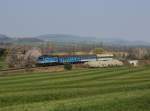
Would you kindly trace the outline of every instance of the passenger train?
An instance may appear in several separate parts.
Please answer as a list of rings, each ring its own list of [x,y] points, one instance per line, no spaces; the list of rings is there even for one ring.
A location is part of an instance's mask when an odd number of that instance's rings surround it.
[[[95,55],[74,55],[60,56],[55,56],[44,55],[40,56],[37,60],[37,64],[40,65],[55,65],[68,63],[73,64],[78,63],[82,63],[90,61],[96,61],[97,60],[97,56]]]

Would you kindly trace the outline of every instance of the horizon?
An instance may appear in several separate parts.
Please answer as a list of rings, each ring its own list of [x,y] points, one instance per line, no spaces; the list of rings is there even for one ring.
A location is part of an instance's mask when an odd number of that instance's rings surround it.
[[[149,8],[150,1],[148,0],[140,1],[142,0],[113,0],[115,1],[107,0],[65,0],[61,1],[57,0],[44,0],[46,1],[40,0],[39,1],[33,0],[15,0],[11,1],[7,0],[0,0],[0,11],[1,17],[0,24],[0,33],[7,35],[11,37],[33,37],[45,34],[59,34],[78,35],[84,37],[88,36],[88,37],[111,38],[116,38],[128,40],[133,41],[141,41],[150,42],[150,35],[149,31],[150,25],[150,6]]]
[[[149,45],[150,41],[138,40],[130,40],[125,38],[111,37],[104,37],[90,36],[83,36],[79,35],[67,34],[59,33],[55,34],[57,33],[47,34],[42,34],[35,36],[21,36],[17,37],[16,35],[16,37],[12,36],[14,37],[5,34],[1,34],[0,32],[0,35],[4,35],[8,37],[13,39],[14,38],[18,39],[25,38],[37,38],[41,36],[41,37],[47,35],[45,36],[50,35],[61,35],[65,36],[63,35],[70,36],[76,36],[82,38],[93,38],[98,39],[104,41],[106,40],[107,41],[108,39],[111,40],[119,41],[117,40],[121,41],[134,42],[139,42],[148,43]]]

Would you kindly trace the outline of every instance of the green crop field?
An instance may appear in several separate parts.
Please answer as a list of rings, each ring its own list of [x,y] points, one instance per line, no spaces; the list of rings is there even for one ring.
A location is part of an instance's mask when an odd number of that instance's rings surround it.
[[[18,74],[12,75],[0,76],[0,111],[150,111],[150,69],[149,65],[144,67],[134,68],[125,67],[113,68],[84,69],[68,71],[55,73],[36,73]]]

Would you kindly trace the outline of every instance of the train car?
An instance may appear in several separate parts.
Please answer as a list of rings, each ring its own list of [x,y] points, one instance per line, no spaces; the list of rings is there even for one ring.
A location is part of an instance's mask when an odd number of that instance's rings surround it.
[[[83,62],[96,61],[97,60],[97,56],[95,55],[85,55],[81,56],[81,62]]]
[[[40,56],[37,60],[37,64],[40,65],[53,65],[58,64],[58,57],[54,56],[42,55],[44,56]]]
[[[96,61],[97,59],[96,55],[74,55],[60,56],[54,56],[42,55],[44,56],[40,56],[37,60],[37,64],[45,66],[43,65],[47,66],[45,65],[55,65],[69,63],[73,64],[78,63],[82,63],[90,61]]]
[[[58,57],[60,65],[61,64],[68,63],[73,63],[71,64],[77,63],[81,61],[81,57],[77,56],[60,56],[62,57]]]

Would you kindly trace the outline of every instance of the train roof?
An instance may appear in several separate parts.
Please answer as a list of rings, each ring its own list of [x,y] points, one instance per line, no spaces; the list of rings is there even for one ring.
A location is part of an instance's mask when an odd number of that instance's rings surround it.
[[[74,56],[78,57],[85,56],[97,56],[93,54],[89,54],[91,55],[42,55],[39,57],[67,57]]]

